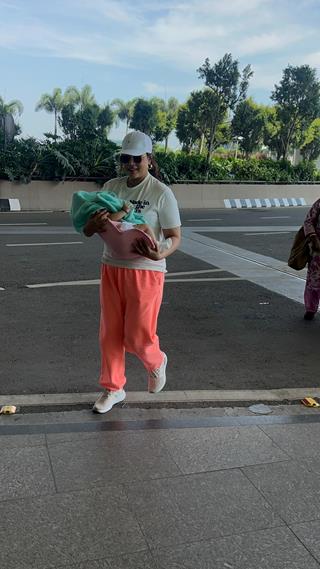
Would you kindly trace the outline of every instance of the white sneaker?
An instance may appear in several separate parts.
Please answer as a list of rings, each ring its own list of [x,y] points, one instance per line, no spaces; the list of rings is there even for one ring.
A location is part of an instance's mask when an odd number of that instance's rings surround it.
[[[157,393],[161,391],[164,387],[166,383],[166,375],[167,357],[165,353],[163,353],[164,358],[160,368],[158,368],[149,372],[148,379],[148,391],[151,393]]]
[[[104,390],[100,395],[94,405],[92,410],[97,413],[105,413],[112,409],[115,404],[119,403],[125,399],[126,395],[125,391],[122,389],[114,391]]]

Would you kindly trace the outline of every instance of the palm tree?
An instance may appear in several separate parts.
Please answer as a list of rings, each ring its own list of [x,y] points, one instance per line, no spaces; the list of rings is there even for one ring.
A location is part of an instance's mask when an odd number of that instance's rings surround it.
[[[80,110],[97,104],[94,94],[92,93],[92,89],[90,85],[86,84],[80,91],[75,86],[71,86],[67,88],[64,95],[64,99],[66,104],[70,104],[79,105]]]
[[[64,105],[64,97],[60,88],[55,88],[52,95],[47,93],[43,94],[37,104],[35,109],[36,111],[43,110],[54,114],[54,136],[57,136],[57,131],[58,117]]]
[[[23,111],[23,104],[18,100],[13,100],[6,103],[4,99],[0,95],[0,128],[3,134],[3,143],[5,148],[7,143],[12,141],[16,135],[21,132],[19,125],[15,124],[13,116],[17,115],[21,115]]]
[[[111,102],[111,106],[115,108],[115,112],[117,116],[121,121],[125,121],[126,123],[126,134],[127,134],[129,126],[129,124],[132,118],[135,104],[136,104],[136,99],[132,99],[132,100],[126,102],[121,99],[117,98]]]
[[[13,100],[7,103],[4,100],[0,95],[0,117],[2,118],[8,114],[15,115],[21,115],[23,111],[23,104],[18,100]]]

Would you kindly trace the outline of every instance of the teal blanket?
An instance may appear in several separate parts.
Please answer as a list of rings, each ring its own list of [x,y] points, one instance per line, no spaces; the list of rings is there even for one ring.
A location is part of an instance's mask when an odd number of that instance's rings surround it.
[[[82,232],[90,216],[100,210],[104,209],[112,213],[120,211],[127,202],[124,200],[119,198],[112,192],[99,191],[93,192],[80,191],[73,194],[71,209],[70,213],[74,227],[78,232]],[[132,209],[123,218],[123,220],[134,224],[142,224],[146,223],[143,215],[137,213]]]

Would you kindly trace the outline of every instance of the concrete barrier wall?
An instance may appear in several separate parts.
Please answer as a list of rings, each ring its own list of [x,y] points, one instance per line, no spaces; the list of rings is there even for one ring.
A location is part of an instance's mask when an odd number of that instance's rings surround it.
[[[230,199],[281,198],[297,198],[304,197],[307,205],[312,205],[320,196],[320,184],[300,184],[296,185],[268,184],[244,184],[186,184],[173,185],[172,187],[181,208],[190,208],[194,209],[201,208],[225,208],[224,199]]]
[[[280,198],[287,197],[304,197],[307,205],[310,205],[320,197],[320,184],[299,184],[295,185],[269,184],[244,184],[175,184],[171,186],[177,198],[180,208],[192,209],[203,208],[225,208],[224,199],[231,199]],[[69,210],[73,193],[80,190],[95,191],[101,188],[93,182],[65,181],[67,182],[33,181],[29,184],[23,184],[0,180],[0,198],[19,198],[22,211],[40,211],[45,210],[62,211]]]
[[[20,200],[21,210],[26,211],[30,210],[39,211],[45,210],[62,211],[69,210],[73,193],[80,190],[93,191],[100,189],[94,182],[73,182],[69,181],[65,182],[37,181],[33,181],[28,184],[13,183],[5,180],[0,180],[0,198],[16,198]]]

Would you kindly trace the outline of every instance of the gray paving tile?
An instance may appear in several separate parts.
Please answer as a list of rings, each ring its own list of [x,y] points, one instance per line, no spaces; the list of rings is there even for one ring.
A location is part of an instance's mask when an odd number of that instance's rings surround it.
[[[49,449],[58,490],[63,491],[94,485],[104,485],[112,481],[119,482],[181,475],[181,472],[159,438],[158,434],[153,431],[140,431],[136,433],[131,432],[101,433],[91,438],[80,441],[49,445]]]
[[[314,423],[312,424],[278,425],[270,426],[261,426],[262,430],[269,435],[276,444],[292,457],[307,457],[314,456],[320,452],[320,423]]]
[[[68,564],[63,566],[55,567],[55,569],[158,569],[158,566],[152,557],[149,551],[140,552],[127,555],[118,556],[103,560],[90,561],[71,566]]]
[[[277,528],[277,529],[261,531],[193,544],[186,544],[175,549],[165,549],[153,551],[153,555],[157,559],[159,569],[285,569],[320,569],[318,564],[288,528]]]
[[[145,551],[140,553],[127,555],[119,557],[115,557],[109,560],[109,565],[110,569],[158,569],[156,564],[149,551]],[[83,569],[92,569],[88,567]],[[100,569],[98,566],[97,569]],[[103,566],[101,569],[104,569]]]
[[[4,500],[16,498],[21,498],[46,494],[52,494],[56,492],[50,465],[48,453],[46,448],[38,447],[28,447],[11,449],[4,448],[1,450],[0,471],[0,500]]]
[[[288,460],[287,454],[279,449],[259,428],[253,427],[204,428],[194,429],[172,430],[162,433],[162,439],[170,450],[175,461],[184,473],[192,473],[210,470],[216,470],[284,460]]]
[[[302,523],[304,524],[297,524],[290,527],[296,535],[316,559],[320,562],[320,538],[319,540],[320,532],[320,522],[318,519],[317,521]]]
[[[41,446],[46,446],[45,434],[39,435],[20,435],[0,436],[0,450],[4,448],[13,448]]]
[[[302,458],[301,462],[309,471],[314,473],[320,476],[320,457],[316,456],[315,457],[309,458]]]
[[[302,460],[299,462],[293,461],[248,467],[242,468],[243,471],[269,502],[277,513],[289,524],[313,520],[320,519],[320,475],[312,471],[308,461]]]
[[[231,470],[190,475],[174,478],[135,483],[130,484],[127,490],[131,507],[138,519],[150,546],[172,546],[190,541],[204,540],[256,529],[279,526],[284,524],[242,473],[238,470]]]
[[[146,543],[136,520],[129,510],[125,492],[117,485],[109,485],[106,489],[89,490],[14,502],[10,503],[10,507],[2,510],[0,520],[0,567],[7,569],[50,569],[65,565],[67,567],[94,559],[101,559],[142,550],[146,548]]]

